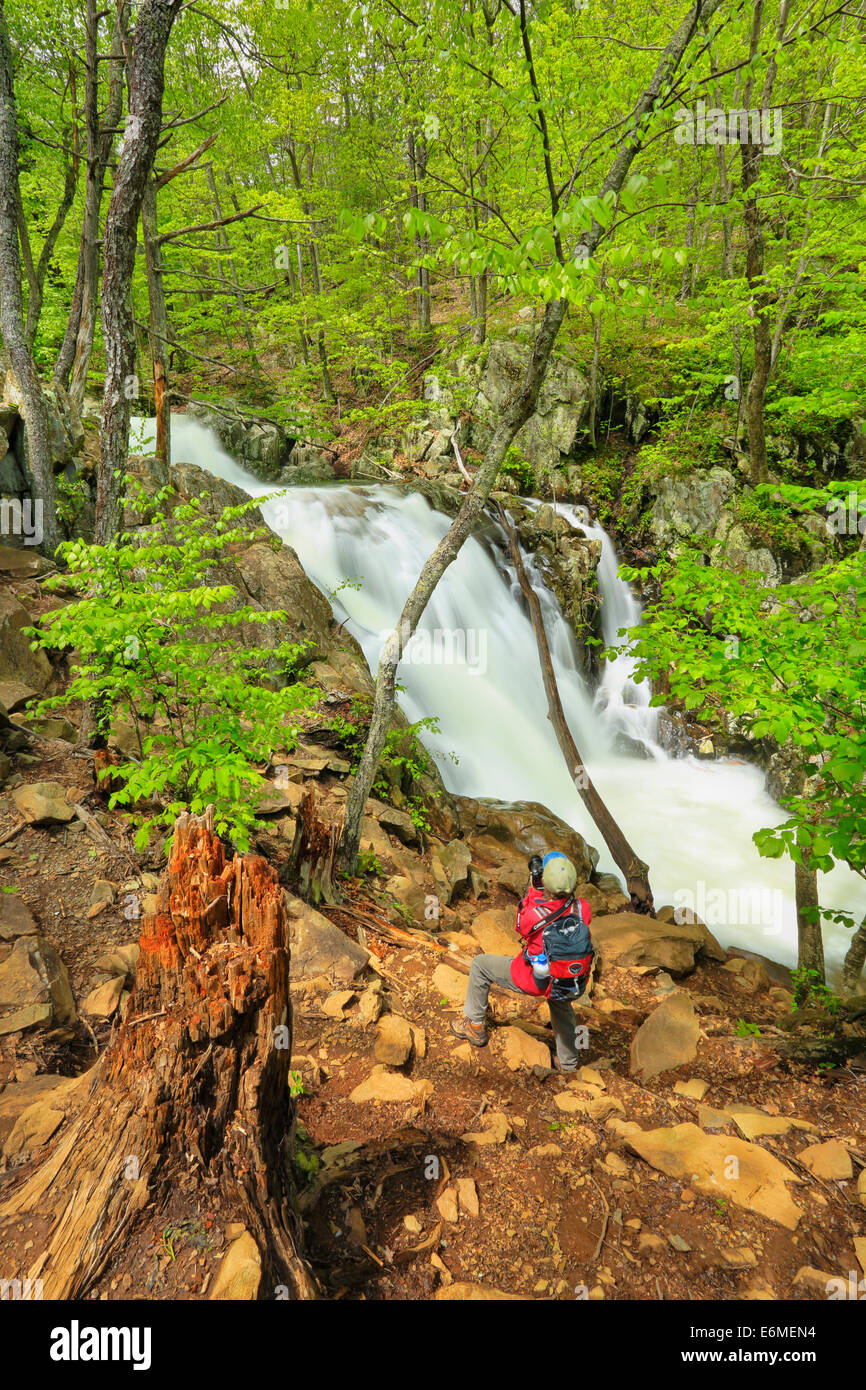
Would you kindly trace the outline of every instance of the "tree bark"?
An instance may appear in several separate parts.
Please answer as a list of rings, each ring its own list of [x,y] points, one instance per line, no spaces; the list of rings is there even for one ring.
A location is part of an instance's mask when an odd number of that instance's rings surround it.
[[[69,383],[70,395],[79,411],[83,402],[93,345],[97,305],[100,258],[99,241],[99,224],[104,182],[113,144],[113,130],[119,123],[122,111],[125,22],[123,4],[119,8],[112,36],[109,69],[109,95],[101,123],[98,108],[98,14],[95,0],[87,0],[85,26],[85,59],[86,69],[84,114],[86,135],[85,203],[79,257],[80,290],[77,304],[74,298],[53,379],[61,384]]]
[[[573,782],[617,865],[623,874],[632,900],[632,909],[652,913],[653,899],[649,883],[648,867],[635,853],[592,782],[569,728],[562,706],[543,622],[543,616],[538,598],[530,583],[522,561],[516,532],[509,523],[501,505],[498,509],[501,524],[508,538],[510,551],[522,592],[527,602],[538,649],[548,706],[548,715]]]
[[[106,365],[102,415],[101,457],[97,477],[97,508],[95,538],[98,544],[108,544],[120,528],[122,483],[127,458],[131,398],[134,394],[135,344],[131,292],[136,246],[136,232],[145,190],[161,132],[165,52],[175,18],[180,11],[182,0],[142,0],[138,13],[132,58],[128,68],[129,112],[105,226],[102,320]]]
[[[854,994],[860,980],[866,958],[866,917],[864,917],[854,934],[844,960],[841,982],[843,994]]]
[[[825,982],[825,966],[821,922],[818,912],[819,901],[817,883],[817,871],[810,867],[807,853],[804,849],[804,863],[795,865],[795,890],[798,936],[798,969],[815,971],[821,983]]]
[[[50,442],[48,414],[33,356],[25,335],[21,271],[18,234],[18,209],[21,201],[18,168],[19,147],[11,46],[4,11],[0,7],[0,329],[21,396],[23,417],[25,421],[34,508],[42,507],[42,548],[48,556],[53,554],[60,540]]]
[[[568,309],[566,301],[552,300],[547,303],[521,383],[503,405],[484,458],[473,483],[449,529],[425,563],[395,628],[384,643],[379,663],[370,726],[364,751],[347,799],[340,853],[343,869],[355,872],[363,814],[385,743],[395,703],[396,669],[441,576],[455,559],[482,512],[506,454],[517,432],[533,413],[552,349]],[[619,191],[634,160],[643,146],[644,130],[642,125],[678,66],[702,18],[709,18],[722,0],[697,0],[670,40],[649,83],[633,110],[631,126],[601,187],[601,194]],[[603,230],[595,220],[579,241],[587,256],[593,254]]]
[[[261,856],[236,856],[230,863],[213,829],[212,807],[203,817],[181,816],[176,825],[170,861],[158,892],[155,914],[143,917],[135,987],[118,1034],[92,1071],[90,1088],[79,1112],[69,1117],[49,1158],[0,1208],[0,1220],[36,1213],[51,1224],[29,1277],[42,1279],[46,1299],[82,1299],[88,1295],[145,1205],[159,1201],[174,1187],[206,1186],[210,1197],[218,1189],[228,1212],[245,1223],[263,1255],[263,1297],[284,1285],[297,1298],[316,1297],[316,1286],[300,1252],[300,1231],[286,1150],[295,1117],[289,1090],[292,1024],[287,926],[283,895],[272,867]]]
[[[170,462],[170,414],[167,390],[168,358],[168,330],[161,250],[158,239],[156,183],[151,176],[147,181],[142,203],[141,220],[144,244],[150,315],[149,330],[149,344],[153,375],[154,411],[156,422],[155,455],[167,467]]]

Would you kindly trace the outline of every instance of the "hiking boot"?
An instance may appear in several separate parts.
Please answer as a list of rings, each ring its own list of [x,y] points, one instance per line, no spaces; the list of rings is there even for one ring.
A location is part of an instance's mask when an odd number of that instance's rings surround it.
[[[457,1037],[467,1041],[474,1046],[479,1047],[486,1045],[488,1036],[484,1022],[476,1025],[464,1017],[458,1020],[453,1020],[450,1025],[450,1031]]]
[[[553,1057],[553,1070],[566,1074],[575,1072],[579,1069],[577,1063],[570,1066],[565,1066],[559,1061],[558,1057]]]

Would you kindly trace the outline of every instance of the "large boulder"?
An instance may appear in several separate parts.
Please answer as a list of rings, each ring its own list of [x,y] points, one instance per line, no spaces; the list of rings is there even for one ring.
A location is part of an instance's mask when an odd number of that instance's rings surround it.
[[[698,922],[678,924],[672,921],[661,921],[633,912],[621,912],[594,920],[591,928],[594,944],[604,966],[632,967],[644,970],[664,969],[675,975],[685,975],[694,969],[696,955],[702,952],[717,960],[721,949],[706,927]]]
[[[471,852],[465,841],[453,840],[443,846],[437,846],[432,855],[431,865],[435,890],[441,901],[446,905],[467,885]]]
[[[474,917],[469,930],[486,954],[515,956],[520,942],[515,930],[515,914],[513,909],[490,909]]]
[[[571,453],[579,431],[588,418],[590,395],[587,380],[577,366],[560,353],[550,359],[534,413],[515,437],[515,445],[531,465],[539,482],[552,471],[559,469],[563,458]],[[495,340],[490,343],[473,410],[472,442],[479,449],[485,448],[503,408],[523,379],[532,351],[530,344],[516,341]]]
[[[41,935],[17,937],[14,945],[0,965],[0,1034],[7,1034],[35,1026],[66,1025],[76,1021],[75,1005],[65,966],[53,946]]]
[[[11,592],[0,592],[0,681],[20,683],[42,693],[52,676],[52,668],[42,649],[32,650],[30,639],[23,634],[23,629],[34,625],[33,620],[27,610]]]
[[[642,1082],[662,1073],[693,1061],[696,1055],[700,1029],[693,1002],[685,992],[677,990],[666,997],[649,1016],[637,1031],[632,1041],[630,1058],[631,1070]]]
[[[351,981],[361,974],[369,959],[369,953],[318,912],[300,899],[287,893],[285,897],[289,923],[291,958],[291,974],[293,979],[310,978],[320,975],[327,975],[338,981]]]
[[[488,798],[480,799],[457,797],[456,802],[461,825],[475,857],[476,849],[498,868],[517,868],[519,872],[518,892],[522,892],[528,881],[527,861],[530,856],[556,849],[567,855],[575,865],[578,883],[589,879],[598,859],[598,853],[575,831],[546,807],[537,802],[506,802]]]
[[[656,545],[659,549],[672,548],[685,539],[715,531],[726,504],[736,490],[735,476],[729,469],[718,466],[682,474],[666,475],[659,479],[650,520],[650,529]]]
[[[692,1122],[644,1131],[635,1123],[613,1120],[609,1124],[628,1147],[657,1170],[715,1198],[727,1198],[742,1207],[794,1231],[803,1213],[790,1198],[786,1184],[800,1181],[780,1160],[760,1146],[728,1135],[709,1135]]]

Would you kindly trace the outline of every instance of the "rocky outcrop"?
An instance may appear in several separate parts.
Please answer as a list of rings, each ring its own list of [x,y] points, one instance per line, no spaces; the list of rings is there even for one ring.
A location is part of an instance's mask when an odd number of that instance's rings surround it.
[[[278,482],[285,485],[313,483],[332,480],[335,476],[328,451],[298,440],[288,428],[270,420],[254,417],[233,408],[231,402],[219,407],[193,401],[187,407],[187,415],[215,433],[227,451],[255,476],[267,482]]]
[[[586,637],[600,635],[600,597],[597,579],[597,570],[602,550],[601,541],[590,538],[547,504],[537,508],[531,508],[518,499],[509,499],[505,505],[517,525],[522,547],[534,555],[545,582],[555,595],[577,643],[586,672],[594,668],[594,648],[586,646]]]

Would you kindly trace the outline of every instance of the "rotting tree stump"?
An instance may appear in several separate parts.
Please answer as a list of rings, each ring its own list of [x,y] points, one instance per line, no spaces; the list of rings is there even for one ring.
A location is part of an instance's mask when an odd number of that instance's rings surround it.
[[[176,824],[170,863],[158,890],[156,912],[143,918],[136,982],[123,1023],[92,1072],[92,1083],[82,1108],[66,1122],[49,1157],[0,1208],[0,1227],[31,1212],[50,1222],[50,1234],[27,1274],[42,1280],[45,1299],[84,1298],[123,1243],[144,1207],[174,1188],[218,1195],[231,1217],[246,1223],[262,1254],[262,1297],[284,1289],[294,1298],[316,1298],[317,1287],[301,1255],[300,1226],[290,1168],[294,1105],[289,1093],[291,1026],[287,922],[282,891],[271,866],[258,855],[237,856],[228,863],[209,810],[203,817],[181,816]]]

